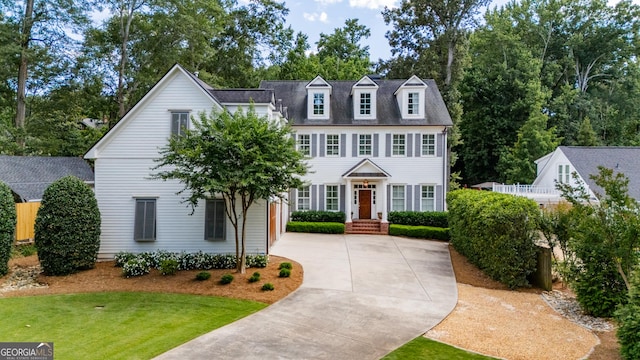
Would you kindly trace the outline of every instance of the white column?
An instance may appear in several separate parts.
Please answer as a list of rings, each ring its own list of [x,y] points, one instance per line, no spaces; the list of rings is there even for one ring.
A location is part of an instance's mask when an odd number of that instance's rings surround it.
[[[387,192],[387,186],[388,180],[383,178],[382,183],[382,190],[381,188],[382,202],[383,207],[382,210],[382,217],[381,221],[383,222],[387,222],[387,211],[388,207],[387,200],[388,199]]]
[[[345,204],[346,222],[352,222],[352,214],[351,216],[352,210],[352,187],[351,189],[352,185],[351,179],[347,178],[346,180],[345,199]]]

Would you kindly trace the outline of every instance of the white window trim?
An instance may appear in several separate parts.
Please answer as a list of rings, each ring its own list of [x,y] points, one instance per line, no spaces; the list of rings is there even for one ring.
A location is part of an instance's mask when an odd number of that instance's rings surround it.
[[[340,211],[340,184],[325,184],[324,195],[324,210],[327,211],[333,211],[337,212]],[[337,208],[335,210],[331,209],[328,209],[328,206],[327,206],[329,198],[328,195],[329,191],[329,187],[335,187],[336,189],[336,198],[335,196]]]
[[[396,133],[392,133],[391,136],[391,157],[406,157],[407,155],[407,143],[408,135],[406,134]],[[396,136],[404,136],[403,153],[401,154],[394,154],[394,148],[396,144],[395,145],[394,138]]]
[[[330,118],[330,107],[331,101],[330,96],[331,92],[329,88],[308,88],[307,117],[310,119],[318,119],[325,120]],[[323,114],[314,114],[314,100],[316,94],[323,94]]]
[[[406,185],[402,184],[392,184],[390,189],[391,191],[391,203],[390,205],[391,211],[406,211],[407,207],[406,190]],[[394,200],[400,200],[394,196],[394,187],[397,187],[402,189],[402,195],[403,193],[402,202],[402,210],[395,210],[394,207]]]
[[[311,156],[312,152],[311,135],[309,134],[298,134],[296,140],[296,146],[297,150],[304,154],[303,155],[307,156]],[[308,143],[304,144],[304,145],[308,146],[308,153],[302,152],[301,149],[301,145],[303,145],[300,141],[303,136],[308,140]]]
[[[428,134],[421,134],[420,139],[420,153],[422,157],[435,157],[437,154],[437,138],[436,134],[430,133],[426,133]],[[424,147],[424,140],[426,136],[432,136],[433,138],[433,154],[425,154]]]
[[[355,89],[353,93],[353,107],[354,119],[359,120],[375,119],[377,115],[377,89],[372,87],[372,88]],[[361,100],[361,94],[370,94],[370,114],[360,114]]]
[[[557,178],[558,183],[564,183],[569,184],[571,179],[570,173],[571,173],[569,164],[563,164],[565,163],[561,164],[558,164],[557,173],[556,180]]]
[[[306,211],[311,210],[311,187],[309,186],[305,186],[300,189],[296,189],[296,211]],[[308,209],[300,209],[300,200],[305,198],[308,202]],[[301,190],[304,190],[305,188],[308,195],[309,196],[301,196]]]
[[[421,119],[425,118],[424,110],[425,106],[425,90],[422,88],[407,88],[402,92],[403,96],[402,101],[402,108],[403,118],[414,119]],[[418,93],[418,114],[409,114],[409,93]]]
[[[183,128],[188,129],[190,128],[190,111],[188,110],[170,110],[171,117],[170,120],[170,132],[172,136],[180,136],[184,135]],[[186,126],[182,127],[178,124],[177,132],[174,132],[174,115],[183,115],[181,114],[186,114]],[[184,119],[178,118],[178,121],[180,122]]]
[[[421,184],[420,187],[420,210],[421,212],[434,211],[436,210],[436,185],[434,184]],[[433,198],[427,198],[423,197],[423,187],[432,187],[433,194]],[[423,209],[423,200],[425,200],[426,199],[432,199],[433,201],[433,208],[431,209]]]
[[[358,149],[358,157],[369,157],[373,156],[373,135],[371,134],[358,134],[357,138],[358,144],[357,143]],[[360,137],[363,136],[369,136],[370,142],[369,144],[370,152],[369,154],[362,154],[361,151],[361,146],[365,146],[361,144]]]
[[[328,157],[338,157],[340,156],[341,144],[340,134],[326,134],[325,139],[325,156]],[[335,146],[337,149],[337,153],[335,154],[329,154],[329,145],[330,147],[329,141],[329,137],[334,135],[337,139],[337,143],[336,144],[332,144],[331,146]]]

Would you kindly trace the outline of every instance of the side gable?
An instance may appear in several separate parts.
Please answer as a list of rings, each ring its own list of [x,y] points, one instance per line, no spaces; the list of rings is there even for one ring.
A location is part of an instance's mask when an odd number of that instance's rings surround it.
[[[180,66],[176,64],[164,75],[138,103],[84,155],[84,159],[96,159],[102,157],[128,157],[151,158],[157,157],[157,149],[165,143],[171,132],[171,111],[186,111],[192,116],[197,116],[201,111],[209,112],[213,108],[222,109],[221,105],[209,91],[213,89]]]

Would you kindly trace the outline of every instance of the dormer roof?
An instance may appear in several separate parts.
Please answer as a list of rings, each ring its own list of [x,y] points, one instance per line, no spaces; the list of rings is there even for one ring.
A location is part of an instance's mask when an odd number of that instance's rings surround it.
[[[331,93],[332,86],[319,75],[311,81],[306,85],[306,89],[319,88],[328,88],[330,93]]]
[[[394,93],[396,96],[398,92],[404,88],[427,88],[428,86],[424,81],[415,75],[414,75],[400,85]]]
[[[380,87],[368,76],[364,76],[353,85],[352,88],[351,95],[353,95],[354,91],[355,90],[359,88],[366,89],[377,89]]]

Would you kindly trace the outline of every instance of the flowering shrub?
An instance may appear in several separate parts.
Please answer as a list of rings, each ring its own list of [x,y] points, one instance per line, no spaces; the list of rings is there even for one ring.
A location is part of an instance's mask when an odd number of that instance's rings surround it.
[[[136,258],[136,255],[132,253],[126,252],[120,252],[116,254],[114,258],[116,267],[122,267],[130,260]]]
[[[263,268],[267,266],[269,259],[268,255],[261,254],[259,255],[247,255],[246,258],[246,263],[247,267],[254,268]]]
[[[135,276],[141,276],[149,273],[150,269],[149,263],[143,258],[136,257],[128,261],[124,264],[122,268],[123,274],[127,278]]]
[[[151,268],[162,270],[162,264],[166,261],[175,262],[178,270],[200,270],[223,269],[234,269],[236,266],[236,259],[235,255],[227,254],[213,254],[200,251],[193,253],[181,252],[179,253],[161,250],[154,252],[145,252],[137,254],[126,252],[120,252],[115,255],[115,265],[119,267],[124,267],[130,260],[134,259],[145,262]],[[246,255],[246,267],[262,268],[266,267],[269,259],[268,255],[258,254],[260,255]]]

